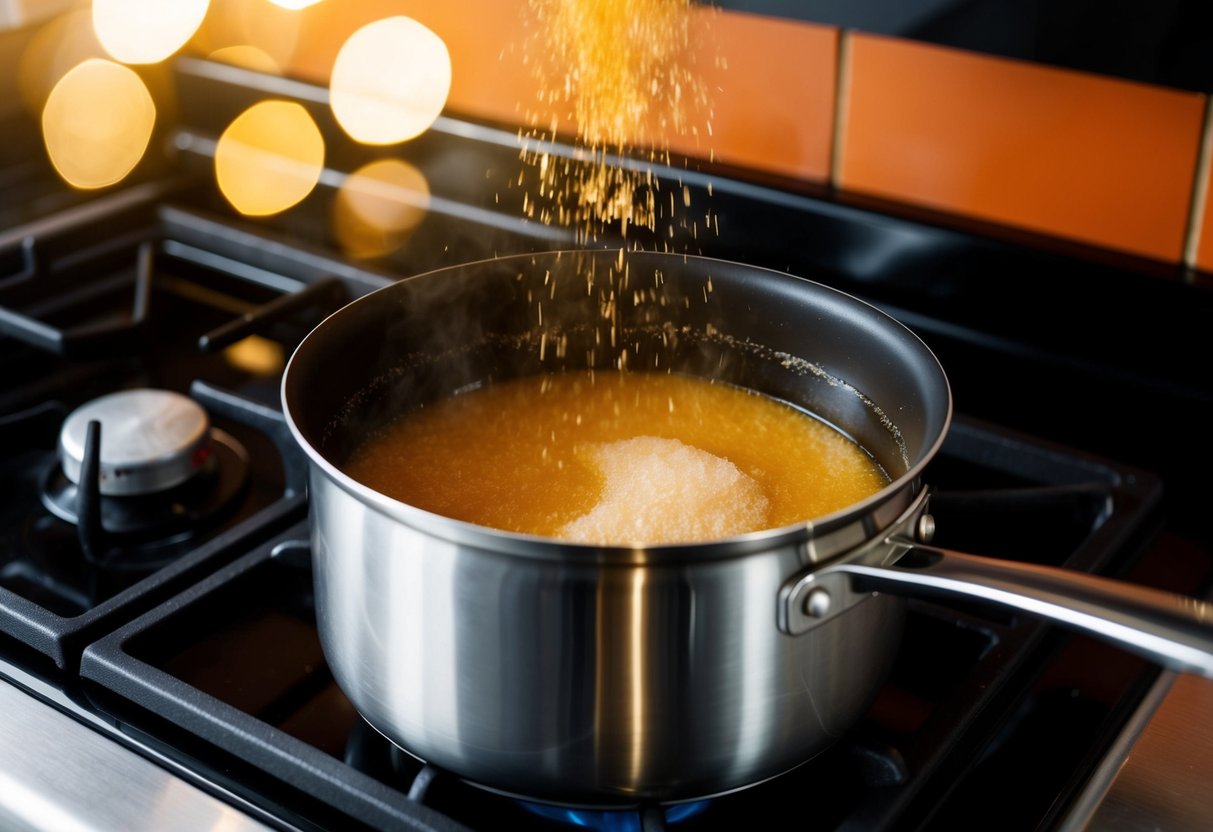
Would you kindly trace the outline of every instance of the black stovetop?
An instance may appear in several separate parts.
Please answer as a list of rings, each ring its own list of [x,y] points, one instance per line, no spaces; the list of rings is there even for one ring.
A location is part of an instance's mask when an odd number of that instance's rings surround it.
[[[369,730],[334,683],[317,640],[309,566],[305,465],[281,422],[277,386],[285,359],[310,327],[340,304],[406,275],[488,256],[567,245],[567,234],[517,221],[490,185],[441,193],[443,170],[486,170],[504,182],[519,163],[499,131],[469,123],[437,128],[406,151],[444,199],[400,249],[371,265],[343,258],[325,232],[326,190],[280,218],[258,221],[233,216],[202,171],[207,118],[199,116],[178,137],[172,177],[134,184],[0,233],[0,674],[217,794],[237,795],[286,828],[552,829],[591,825],[606,829],[724,829],[785,815],[809,829],[1047,828],[1058,820],[1159,670],[1138,658],[1030,619],[974,604],[912,603],[898,664],[864,719],[833,748],[787,775],[701,805],[554,820],[552,807],[526,807],[418,763]],[[1094,572],[1199,595],[1213,579],[1213,550],[1199,523],[1209,489],[1186,487],[1188,470],[1208,470],[1208,444],[1195,441],[1199,409],[1210,400],[1209,382],[1190,366],[1195,327],[1210,309],[1204,293],[1154,265],[1078,251],[1051,251],[766,183],[684,171],[675,175],[704,198],[709,177],[722,236],[698,243],[698,252],[785,269],[857,294],[888,310],[924,337],[949,371],[960,416],[926,475],[941,546]],[[103,393],[142,386],[189,394],[248,452],[248,473],[230,504],[195,530],[165,540],[108,536],[103,544],[114,560],[99,565],[82,560],[76,528],[45,510],[40,493],[54,471],[57,430],[70,409]],[[184,97],[232,110],[264,90],[224,88],[222,95]],[[181,85],[217,84],[204,63],[185,61]],[[1107,300],[1097,317],[1089,311],[1094,296]]]
[[[313,617],[307,524],[300,522],[186,590],[172,606],[153,610],[85,649],[81,671],[87,693],[147,742],[196,747],[198,739],[207,743],[206,762],[241,766],[228,788],[272,795],[286,811],[340,826],[347,814],[377,829],[416,818],[417,802],[471,828],[559,829],[551,808],[526,807],[428,768],[392,747],[361,720],[334,682],[325,664]],[[981,608],[913,602],[897,665],[864,720],[837,746],[788,775],[713,801],[676,825],[687,830],[729,829],[813,795],[813,829],[888,829],[952,811],[962,820],[985,812],[985,799],[997,799],[1003,785],[991,773],[1048,749],[1049,765],[1021,782],[1006,828],[1023,828],[1022,819],[1048,813],[1059,794],[1078,787],[1084,760],[1094,747],[1109,742],[1126,709],[1155,675],[1142,661],[1086,643],[1073,648],[1079,657],[1099,654],[1101,684],[1088,690],[1074,674],[1057,676],[1048,659],[1068,648],[1058,634],[1034,621]],[[961,419],[931,469],[939,542],[969,551],[1113,573],[1137,556],[1153,528],[1159,495],[1155,478],[980,423]],[[610,829],[642,828],[640,813],[601,815],[581,810],[578,823]],[[995,540],[987,532],[994,523],[1011,531]],[[693,807],[667,807],[673,818]]]

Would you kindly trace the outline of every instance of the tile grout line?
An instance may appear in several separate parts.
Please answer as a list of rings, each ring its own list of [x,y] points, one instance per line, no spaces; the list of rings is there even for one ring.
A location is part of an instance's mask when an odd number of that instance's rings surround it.
[[[1183,263],[1186,268],[1186,281],[1192,281],[1192,272],[1196,269],[1207,194],[1209,189],[1209,177],[1213,154],[1213,99],[1205,95],[1205,110],[1191,195],[1183,254]]]
[[[832,141],[830,157],[829,184],[833,190],[840,191],[842,185],[841,180],[843,156],[843,144],[846,132],[846,125],[849,113],[848,101],[850,85],[850,30],[841,27],[838,31],[838,44],[836,68],[835,99],[834,103]]]

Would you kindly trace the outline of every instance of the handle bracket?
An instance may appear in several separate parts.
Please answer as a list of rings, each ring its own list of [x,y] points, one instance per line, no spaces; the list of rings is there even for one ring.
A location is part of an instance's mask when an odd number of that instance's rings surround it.
[[[860,547],[824,564],[814,564],[786,581],[779,590],[777,608],[777,622],[780,630],[789,635],[800,635],[828,621],[877,593],[853,590],[851,576],[843,571],[831,568],[831,564],[844,561],[886,564],[897,560],[912,544],[911,538],[932,524],[919,522],[930,516],[926,514],[929,492],[924,488],[891,526]]]

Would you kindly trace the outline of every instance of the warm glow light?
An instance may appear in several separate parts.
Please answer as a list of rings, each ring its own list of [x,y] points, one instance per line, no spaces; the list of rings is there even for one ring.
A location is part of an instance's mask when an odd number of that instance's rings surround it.
[[[281,68],[277,61],[262,49],[251,45],[242,44],[225,47],[215,50],[208,55],[209,59],[267,74],[281,75]]]
[[[425,175],[414,166],[398,159],[383,159],[366,164],[346,178],[339,187],[334,204],[333,222],[334,234],[346,253],[359,258],[379,257],[389,253],[402,245],[411,230],[425,218],[431,193]]]
[[[147,147],[155,121],[156,112],[153,100],[144,83],[133,70],[110,61],[94,58],[85,61],[67,72],[50,93],[42,115],[43,135],[50,158],[55,168],[66,181],[79,188],[98,188],[113,184],[127,175],[141,159]]]
[[[314,5],[321,0],[269,0],[274,4],[283,8],[293,10],[302,9]]]
[[[278,376],[285,365],[286,354],[282,345],[274,341],[255,335],[250,335],[226,348],[223,353],[230,364],[255,376],[266,377]]]
[[[414,137],[428,128],[443,110],[451,84],[451,62],[447,48],[440,38],[426,27],[411,18],[397,16],[376,21],[354,32],[342,46],[336,58],[330,80],[331,105],[336,119],[355,141],[377,145],[394,144]]]
[[[224,0],[212,4],[204,23],[190,44],[190,49],[204,55],[228,47],[243,45],[256,48],[270,57],[278,67],[288,67],[297,47],[304,16],[262,0]]]
[[[205,16],[209,5],[209,0],[93,0],[93,24],[98,38],[109,54],[118,61],[136,64],[154,63],[167,58],[185,44],[198,28]]]
[[[29,112],[36,116],[41,113],[51,90],[67,71],[89,58],[103,58],[108,56],[93,32],[91,12],[87,9],[80,9],[55,18],[39,29],[29,41],[20,57],[17,72],[17,81],[22,98]]]
[[[221,192],[238,211],[248,215],[261,216],[282,212],[305,198],[316,185],[323,167],[325,150],[323,138],[313,119],[301,105],[291,102],[272,100],[255,103],[234,120],[222,134],[216,146],[215,163],[216,179]]]

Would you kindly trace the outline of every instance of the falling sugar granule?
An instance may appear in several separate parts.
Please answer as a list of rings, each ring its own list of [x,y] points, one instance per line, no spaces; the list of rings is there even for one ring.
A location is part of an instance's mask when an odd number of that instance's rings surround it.
[[[669,138],[688,137],[708,155],[711,112],[709,96],[696,61],[697,22],[708,12],[689,0],[528,0],[532,36],[525,53],[538,84],[536,103],[526,113],[529,128],[523,132],[523,158],[534,171],[524,186],[524,211],[529,218],[574,229],[583,241],[594,241],[607,227],[616,226],[625,236],[633,225],[657,232],[660,240],[672,232],[676,209],[688,208],[689,193],[678,183],[660,183],[651,168],[618,163],[628,156],[661,165],[670,163]],[[571,123],[576,154],[572,157],[556,155],[546,145]]]

